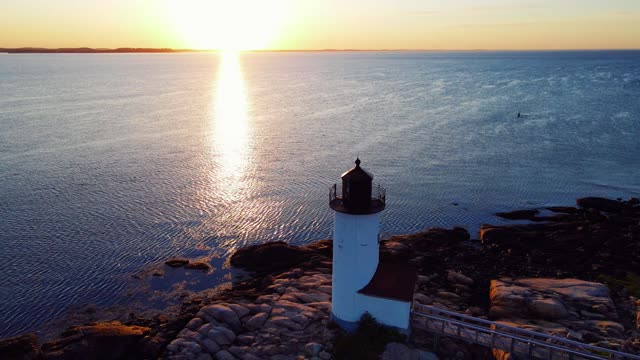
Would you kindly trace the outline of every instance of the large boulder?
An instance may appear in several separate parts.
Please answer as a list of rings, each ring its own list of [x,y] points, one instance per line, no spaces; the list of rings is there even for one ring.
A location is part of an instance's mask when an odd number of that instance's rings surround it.
[[[480,228],[479,233],[480,240],[484,244],[511,244],[516,243],[521,229],[514,226],[496,226],[483,224]]]
[[[264,271],[268,272],[290,268],[310,259],[312,251],[299,247],[289,245],[282,241],[277,241],[243,248],[238,250],[231,256],[230,261],[231,265],[253,271]]]
[[[620,212],[626,207],[626,204],[620,201],[613,200],[599,197],[587,197],[583,198],[580,198],[576,200],[577,205],[583,208],[591,208],[596,209],[600,211],[611,213],[615,213]]]
[[[568,310],[562,302],[556,299],[552,298],[546,299],[535,299],[528,304],[528,307],[532,314],[538,316],[543,319],[559,319],[566,318],[569,314]]]
[[[520,279],[502,278],[498,280],[492,280],[490,288],[490,316],[494,320],[516,326],[552,334],[562,334],[568,337],[579,339],[588,334],[596,334],[600,337],[611,337],[616,338],[623,333],[618,329],[623,326],[614,321],[618,318],[617,312],[606,285],[597,283],[574,279],[558,279],[530,278]]]
[[[534,220],[540,211],[533,209],[529,209],[527,210],[516,210],[508,212],[500,212],[496,213],[497,216],[503,218],[513,220]]]
[[[470,235],[466,229],[458,227],[452,229],[436,228],[430,228],[424,231],[415,234],[394,236],[383,242],[381,248],[381,257],[389,256],[394,257],[394,255],[406,255],[412,251],[432,251],[435,244],[448,244],[459,243],[470,239]],[[407,244],[408,248],[403,246]]]
[[[38,345],[36,336],[32,334],[23,335],[6,339],[0,341],[0,358],[4,360],[34,360],[40,358],[40,351]]]
[[[541,278],[521,279],[502,278],[498,280],[492,280],[490,288],[491,313],[494,318],[511,318],[534,317],[548,319],[561,319],[569,316],[569,311],[580,314],[581,309],[586,320],[591,315],[584,310],[588,310],[609,318],[616,318],[617,316],[613,302],[610,297],[608,287],[603,284],[574,279],[545,279]],[[599,320],[600,316],[595,316],[592,320]]]
[[[72,327],[63,334],[64,337],[44,344],[42,348],[45,359],[68,360],[92,359],[99,360],[112,360],[142,358],[143,347],[140,340],[151,330],[146,327],[124,325],[115,321],[86,326]]]
[[[184,266],[188,264],[189,264],[189,260],[182,258],[173,258],[166,261],[165,260],[165,265],[175,268]]]
[[[262,327],[268,318],[269,316],[267,313],[263,312],[256,314],[252,317],[247,320],[245,326],[251,331],[257,330],[258,329]]]
[[[231,328],[237,331],[241,329],[241,323],[236,312],[229,307],[223,304],[216,304],[203,307],[198,314],[199,314],[205,318],[212,318],[221,323],[226,324]]]

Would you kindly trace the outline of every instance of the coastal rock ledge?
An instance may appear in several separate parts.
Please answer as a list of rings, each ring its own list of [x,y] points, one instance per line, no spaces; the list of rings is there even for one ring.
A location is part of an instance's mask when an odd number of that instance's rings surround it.
[[[634,198],[624,201],[595,198],[584,198],[577,201],[577,207],[558,206],[510,213],[511,218],[531,217],[530,223],[507,225],[481,225],[478,242],[463,228],[444,229],[433,228],[415,234],[395,236],[381,241],[380,256],[382,261],[408,263],[416,267],[419,273],[414,302],[493,320],[586,343],[640,355],[640,204],[640,200]],[[340,353],[338,330],[330,324],[332,245],[331,240],[323,240],[303,247],[292,246],[282,242],[269,243],[241,249],[230,258],[231,264],[251,272],[251,276],[234,281],[230,287],[210,296],[196,296],[184,300],[177,314],[166,313],[148,318],[130,315],[125,323],[94,323],[69,329],[58,339],[38,347],[35,336],[28,335],[0,341],[0,359],[74,360],[79,359],[168,359],[176,360],[239,359],[255,360],[330,359],[334,350],[337,358]],[[442,359],[470,360],[504,358],[509,355],[444,336],[437,344],[437,356]],[[429,356],[393,343],[386,350],[386,358]],[[433,334],[412,332],[410,344],[423,349],[434,349]]]
[[[494,319],[512,325],[536,331],[570,338],[580,341],[586,340],[607,342],[598,345],[604,345],[608,346],[617,339],[624,338],[625,330],[624,326],[616,321],[618,316],[614,303],[610,297],[608,288],[604,284],[574,279],[551,279],[539,278],[517,279],[504,278],[491,281],[490,296],[491,305],[490,316]]]
[[[170,344],[166,348],[166,358],[173,360],[193,359],[202,360],[228,360],[241,359],[245,360],[266,359],[280,360],[295,359],[330,359],[331,346],[335,333],[327,327],[331,303],[331,287],[330,262],[326,266],[311,270],[296,268],[278,275],[272,279],[272,284],[266,287],[264,293],[253,300],[237,300],[233,302],[220,301],[203,307]]]

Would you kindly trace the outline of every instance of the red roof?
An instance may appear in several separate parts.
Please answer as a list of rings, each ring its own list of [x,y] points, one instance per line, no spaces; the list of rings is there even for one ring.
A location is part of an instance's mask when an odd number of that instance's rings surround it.
[[[415,284],[417,280],[417,268],[406,264],[384,263],[379,263],[375,273],[373,277],[365,287],[358,291],[358,293],[365,295],[390,299],[408,302],[412,302]]]

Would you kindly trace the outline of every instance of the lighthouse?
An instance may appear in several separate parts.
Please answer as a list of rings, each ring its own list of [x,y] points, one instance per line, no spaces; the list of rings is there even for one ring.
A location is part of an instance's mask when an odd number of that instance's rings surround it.
[[[417,276],[415,270],[403,264],[379,264],[379,242],[380,216],[386,205],[386,191],[381,186],[373,184],[373,176],[360,166],[361,161],[356,158],[355,167],[342,174],[340,187],[335,183],[331,189],[329,206],[334,212],[332,297],[332,307],[331,312],[332,320],[344,329],[350,331],[354,330],[360,317],[367,311],[379,322],[407,332],[409,327],[409,315],[415,281]]]

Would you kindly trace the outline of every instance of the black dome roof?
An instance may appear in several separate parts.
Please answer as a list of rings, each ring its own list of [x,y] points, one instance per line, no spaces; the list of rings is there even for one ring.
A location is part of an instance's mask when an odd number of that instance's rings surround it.
[[[355,162],[356,166],[341,175],[341,179],[353,182],[369,181],[373,180],[373,175],[368,172],[360,166],[361,161],[357,158]]]

